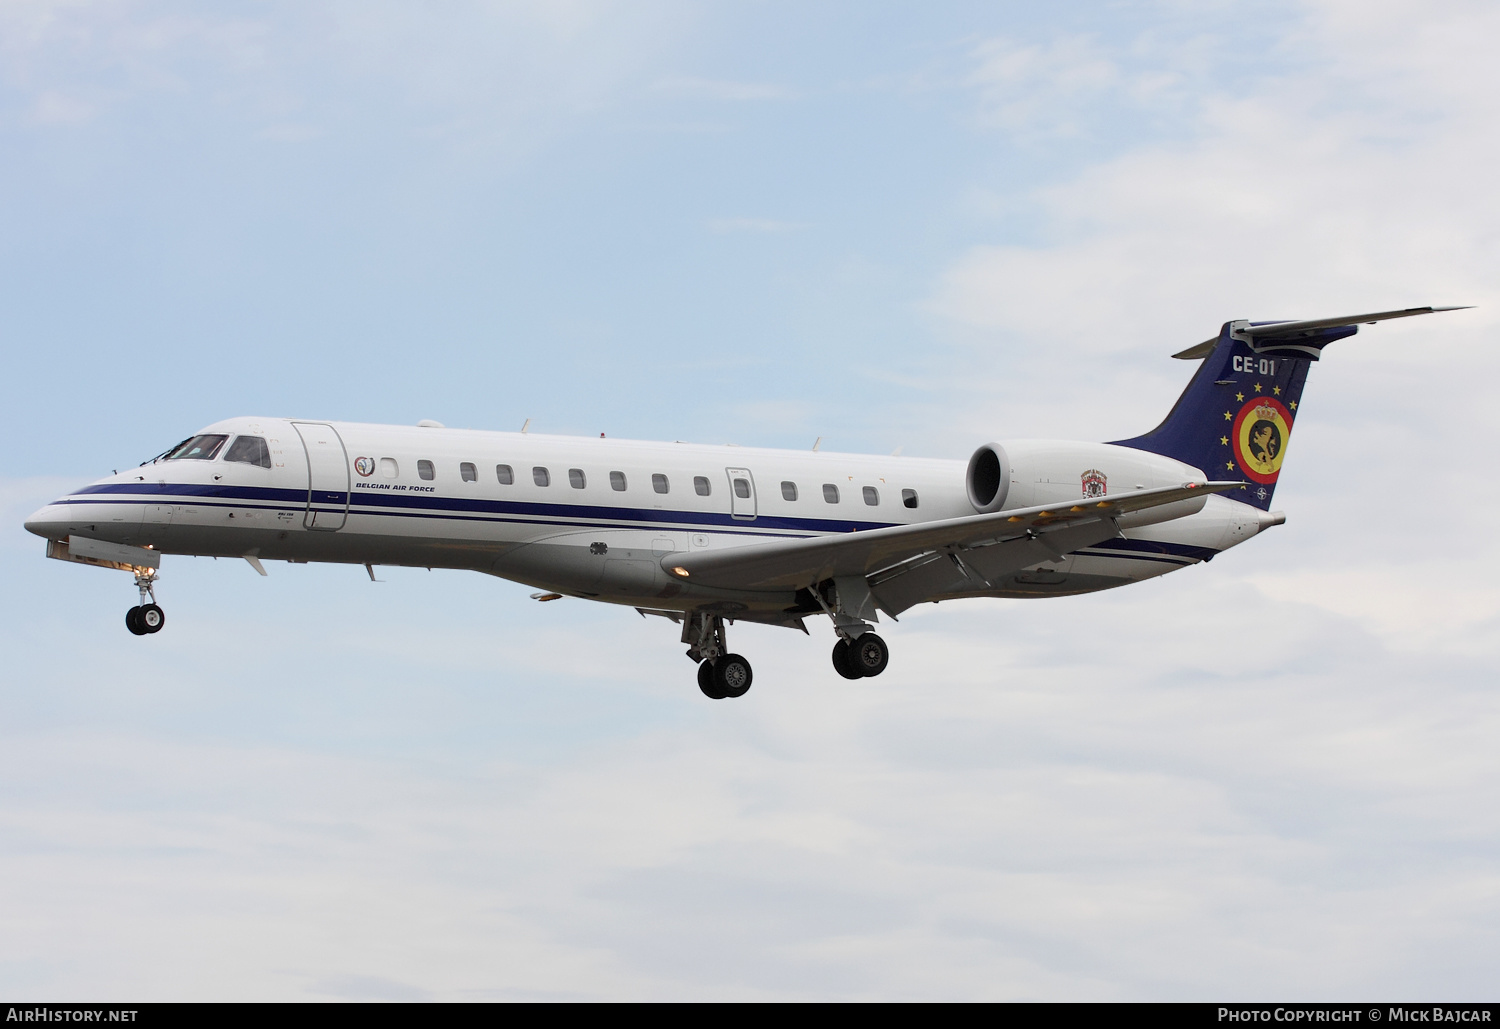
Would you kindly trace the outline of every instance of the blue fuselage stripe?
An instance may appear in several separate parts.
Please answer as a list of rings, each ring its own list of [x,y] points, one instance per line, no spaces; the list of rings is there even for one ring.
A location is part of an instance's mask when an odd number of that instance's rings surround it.
[[[872,530],[902,523],[760,516],[753,519],[737,519],[728,514],[582,505],[544,504],[416,495],[395,496],[354,491],[348,515],[534,525],[542,528],[651,529],[690,531],[703,528],[720,533],[777,538]],[[326,501],[309,505],[308,491],[258,487],[176,484],[115,484],[92,485],[54,503],[62,505],[124,505],[145,507],[167,500],[176,505],[206,508],[308,509],[336,513],[344,511],[344,492],[325,492]],[[1079,555],[1169,563],[1178,566],[1211,559],[1219,552],[1211,548],[1163,541],[1116,538],[1077,551]]]
[[[544,504],[416,495],[369,494],[355,490],[349,515],[362,515],[611,528],[707,529],[743,535],[772,535],[790,533],[813,535],[870,530],[900,523],[766,516],[740,519],[726,513],[661,510],[592,505]],[[184,506],[230,508],[270,506],[337,513],[344,510],[345,493],[326,492],[310,506],[307,491],[252,487],[163,484],[104,484],[83,488],[57,504],[119,504],[143,506],[166,502]]]

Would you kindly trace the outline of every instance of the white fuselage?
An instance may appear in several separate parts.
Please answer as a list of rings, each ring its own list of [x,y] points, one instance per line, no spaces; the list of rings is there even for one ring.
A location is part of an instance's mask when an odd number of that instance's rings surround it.
[[[747,619],[779,620],[809,600],[792,591],[727,591],[675,580],[663,570],[663,558],[672,553],[742,546],[780,537],[807,537],[973,515],[962,461],[366,424],[237,417],[202,432],[264,437],[270,450],[269,466],[225,460],[227,445],[211,460],[161,460],[98,480],[35,513],[26,527],[53,540],[78,535],[175,554],[471,569],[570,595],[662,611],[681,611],[732,600]],[[1260,511],[1224,497],[1212,496],[1121,523],[1121,537],[1038,564],[987,588],[929,597],[1061,595],[1111,588],[1198,563],[1256,533],[1266,522]],[[1107,444],[1005,441],[1010,463],[1003,509],[1167,485],[1204,477],[1202,471],[1154,454]]]

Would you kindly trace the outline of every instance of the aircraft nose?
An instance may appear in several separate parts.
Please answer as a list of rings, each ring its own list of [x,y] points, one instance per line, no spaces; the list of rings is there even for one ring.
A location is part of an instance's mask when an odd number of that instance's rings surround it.
[[[66,509],[60,505],[50,504],[36,511],[25,520],[24,526],[27,531],[47,539],[63,539],[69,534],[66,522]]]

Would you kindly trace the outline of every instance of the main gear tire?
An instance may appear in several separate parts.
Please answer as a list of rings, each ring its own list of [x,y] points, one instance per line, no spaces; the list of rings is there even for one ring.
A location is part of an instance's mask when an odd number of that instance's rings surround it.
[[[861,678],[860,674],[854,667],[850,651],[851,647],[850,641],[840,638],[836,643],[832,653],[832,663],[837,672],[843,677],[851,680]]]
[[[726,694],[720,690],[715,680],[713,663],[707,660],[699,662],[697,673],[698,684],[701,691],[705,696],[711,699],[725,699]]]
[[[852,641],[849,652],[851,666],[862,677],[871,677],[879,675],[886,669],[889,659],[889,650],[884,641],[872,632],[867,632]]]
[[[714,663],[713,674],[715,685],[725,698],[737,698],[743,696],[750,689],[753,679],[753,672],[749,662],[742,656],[735,654],[727,654]]]

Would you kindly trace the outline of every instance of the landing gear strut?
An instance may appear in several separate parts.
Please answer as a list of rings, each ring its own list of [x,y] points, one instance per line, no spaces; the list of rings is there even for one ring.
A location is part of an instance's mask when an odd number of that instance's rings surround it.
[[[155,569],[143,569],[136,572],[135,582],[139,592],[140,604],[130,609],[126,615],[126,624],[129,631],[136,635],[152,634],[161,630],[166,622],[162,608],[157,605],[153,587],[156,574]]]
[[[749,690],[753,680],[753,672],[749,663],[744,657],[727,652],[723,619],[718,616],[694,611],[684,619],[682,642],[690,644],[686,656],[699,663],[697,677],[700,690],[711,699],[740,698]]]

